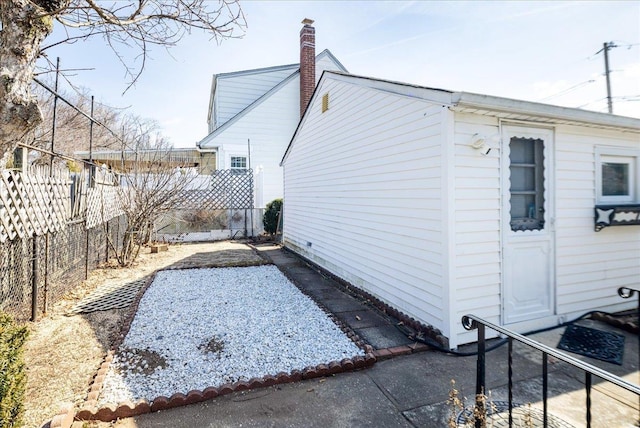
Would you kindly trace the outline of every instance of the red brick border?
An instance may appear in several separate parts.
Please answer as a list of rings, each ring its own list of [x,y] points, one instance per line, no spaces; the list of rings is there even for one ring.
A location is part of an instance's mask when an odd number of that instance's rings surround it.
[[[366,368],[371,366],[376,362],[376,358],[372,352],[368,352],[363,356],[358,356],[348,359],[307,367],[302,370],[294,370],[290,373],[281,372],[274,376],[268,375],[261,378],[254,378],[247,381],[241,381],[216,387],[207,387],[203,391],[195,390],[189,391],[186,395],[182,393],[176,393],[169,397],[159,396],[150,403],[145,400],[141,400],[134,403],[128,402],[117,404],[108,404],[98,408],[96,400],[88,400],[83,408],[75,414],[75,420],[97,420],[108,422],[119,419],[196,403],[212,399],[216,397],[236,392],[311,379],[333,375],[339,373]],[[97,384],[96,392],[101,386],[101,380],[93,383],[92,391]],[[67,427],[71,425],[56,425],[62,427]]]
[[[49,424],[49,428],[70,428],[74,420],[74,407],[72,403],[64,403],[61,407],[57,415],[53,417]]]

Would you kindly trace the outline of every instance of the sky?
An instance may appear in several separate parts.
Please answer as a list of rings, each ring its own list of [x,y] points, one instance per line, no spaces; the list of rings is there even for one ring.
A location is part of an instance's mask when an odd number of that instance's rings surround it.
[[[295,63],[299,62],[299,32],[304,18],[314,19],[316,31],[316,54],[328,48],[352,74],[403,82],[435,88],[484,94],[607,112],[603,43],[613,42],[616,47],[608,50],[614,114],[640,118],[640,1],[535,2],[521,1],[390,1],[240,1],[247,24],[241,37],[218,42],[200,31],[194,31],[170,49],[153,47],[143,73],[135,85],[129,89],[124,69],[113,52],[100,37],[70,45],[59,45],[46,51],[50,60],[60,57],[61,68],[79,70],[67,73],[72,84],[87,88],[96,101],[123,108],[136,115],[157,120],[164,133],[176,147],[192,147],[207,134],[207,114],[213,74]],[[60,27],[44,43],[53,43],[61,37]],[[123,49],[120,53],[134,61],[137,51]]]

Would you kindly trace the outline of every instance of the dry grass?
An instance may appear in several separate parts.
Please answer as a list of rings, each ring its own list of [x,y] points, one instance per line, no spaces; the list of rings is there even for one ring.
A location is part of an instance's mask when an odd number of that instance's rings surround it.
[[[72,402],[79,407],[86,397],[90,384],[106,353],[121,333],[121,328],[131,309],[108,310],[81,315],[67,316],[68,311],[80,300],[102,285],[114,282],[122,283],[150,277],[155,271],[169,267],[178,268],[257,265],[265,262],[247,246],[233,242],[214,243],[172,245],[167,252],[151,254],[146,250],[132,267],[126,268],[107,266],[92,272],[87,280],[78,285],[50,310],[46,317],[30,325],[31,334],[25,348],[25,360],[27,367],[27,385],[24,422],[26,427],[40,427],[57,413],[61,405],[66,402]]]

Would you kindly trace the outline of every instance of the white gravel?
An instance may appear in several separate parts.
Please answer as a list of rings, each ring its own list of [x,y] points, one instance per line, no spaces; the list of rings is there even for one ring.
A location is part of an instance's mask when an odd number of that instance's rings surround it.
[[[256,267],[174,270],[159,272],[143,297],[130,330],[115,357],[105,378],[99,404],[135,401],[143,398],[151,401],[160,396],[168,397],[177,392],[183,393],[267,375],[273,375],[364,354],[311,299],[301,293],[274,265]],[[136,357],[127,349],[142,355],[160,355],[166,367],[161,367],[152,359]],[[213,338],[213,348],[204,348]]]

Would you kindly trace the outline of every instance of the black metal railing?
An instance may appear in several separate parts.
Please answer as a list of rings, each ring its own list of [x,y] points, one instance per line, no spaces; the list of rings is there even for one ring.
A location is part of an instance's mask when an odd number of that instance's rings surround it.
[[[542,376],[543,426],[548,427],[549,419],[547,402],[548,398],[548,357],[551,356],[585,372],[586,410],[586,427],[591,428],[591,398],[592,376],[598,377],[635,394],[640,398],[640,386],[631,383],[611,373],[566,354],[556,349],[547,346],[520,334],[494,324],[474,315],[469,314],[462,317],[462,323],[465,329],[469,330],[478,329],[478,347],[476,389],[476,411],[483,415],[485,411],[483,397],[486,393],[485,385],[485,360],[486,348],[485,331],[487,327],[507,337],[508,345],[508,417],[509,427],[513,427],[513,340],[517,341],[542,352]],[[482,428],[483,420],[476,419],[475,424],[476,428]],[[631,297],[634,293],[630,293],[627,297]]]
[[[635,295],[639,296],[636,310],[636,324],[639,329],[640,327],[640,290],[627,287],[620,287],[617,291],[619,296],[625,299],[631,298]],[[638,340],[638,366],[639,378],[638,380],[640,385],[640,334]],[[638,410],[639,414],[638,419],[638,423],[640,426],[640,395],[638,395]]]

